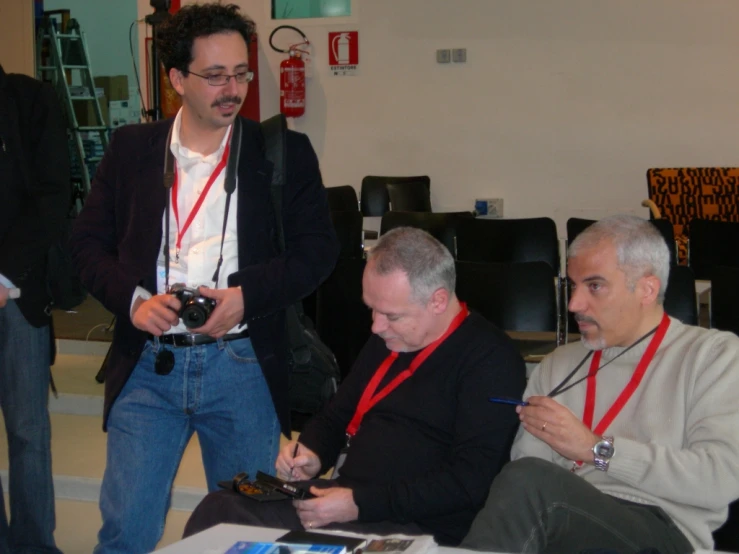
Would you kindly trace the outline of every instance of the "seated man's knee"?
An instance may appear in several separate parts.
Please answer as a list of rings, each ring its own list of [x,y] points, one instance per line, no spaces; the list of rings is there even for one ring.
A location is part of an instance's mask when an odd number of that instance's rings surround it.
[[[521,482],[533,481],[542,482],[547,482],[556,474],[564,470],[555,464],[546,460],[540,458],[530,457],[525,457],[508,463],[502,470],[498,478],[503,478]]]

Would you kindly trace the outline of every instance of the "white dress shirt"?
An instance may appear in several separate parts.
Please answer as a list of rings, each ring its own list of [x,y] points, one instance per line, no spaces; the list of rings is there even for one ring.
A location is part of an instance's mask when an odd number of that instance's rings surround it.
[[[170,149],[176,161],[178,187],[176,200],[179,218],[179,227],[173,211],[174,196],[170,196],[170,211],[162,216],[162,243],[157,261],[157,294],[164,294],[172,284],[181,283],[193,288],[203,285],[213,288],[226,288],[227,277],[238,270],[238,250],[236,210],[238,190],[232,192],[223,246],[223,261],[219,274],[218,284],[212,281],[219,257],[226,201],[227,196],[224,187],[226,168],[222,170],[211,186],[199,210],[195,215],[189,228],[184,232],[178,257],[176,245],[179,230],[184,229],[185,223],[215,168],[221,160],[233,126],[229,127],[218,149],[211,154],[204,156],[183,146],[180,141],[180,134],[182,111],[180,108],[173,125]],[[165,242],[165,217],[169,217],[170,228],[169,237],[169,283],[165,282],[164,248]],[[132,299],[132,305],[139,296],[146,300],[152,297],[151,293],[142,287],[137,287]],[[185,333],[189,332],[180,319],[180,323],[165,333]],[[247,326],[238,324],[229,333],[239,332]]]

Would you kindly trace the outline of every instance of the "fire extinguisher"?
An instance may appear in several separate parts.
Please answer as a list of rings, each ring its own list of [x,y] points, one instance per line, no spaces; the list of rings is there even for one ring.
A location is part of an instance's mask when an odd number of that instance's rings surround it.
[[[305,112],[306,97],[305,64],[302,58],[304,51],[297,48],[304,44],[310,44],[307,38],[300,30],[292,26],[284,25],[273,29],[269,39],[269,44],[275,51],[288,54],[288,58],[280,62],[280,112],[287,117],[301,117]],[[301,35],[303,39],[302,43],[291,45],[286,50],[275,47],[273,43],[273,38],[276,32],[282,29],[292,29]]]

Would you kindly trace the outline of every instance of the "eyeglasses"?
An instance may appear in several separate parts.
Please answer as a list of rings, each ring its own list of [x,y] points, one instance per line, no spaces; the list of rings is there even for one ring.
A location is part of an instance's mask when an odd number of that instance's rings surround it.
[[[206,80],[210,86],[226,86],[232,77],[236,82],[241,84],[251,82],[254,77],[254,73],[251,71],[241,71],[232,75],[226,74],[204,75],[198,74],[188,70],[188,73]]]

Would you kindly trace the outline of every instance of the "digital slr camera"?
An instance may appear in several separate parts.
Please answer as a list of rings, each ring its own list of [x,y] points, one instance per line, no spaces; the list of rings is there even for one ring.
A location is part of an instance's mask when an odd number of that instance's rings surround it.
[[[181,303],[181,307],[178,314],[187,328],[197,328],[202,326],[206,323],[216,306],[216,301],[201,295],[197,289],[188,287],[182,283],[175,283],[169,288],[169,293],[178,298]]]

